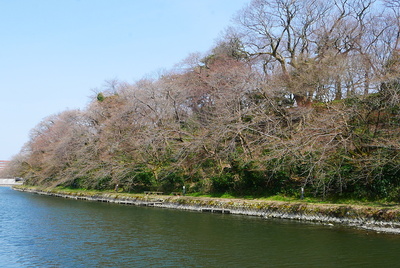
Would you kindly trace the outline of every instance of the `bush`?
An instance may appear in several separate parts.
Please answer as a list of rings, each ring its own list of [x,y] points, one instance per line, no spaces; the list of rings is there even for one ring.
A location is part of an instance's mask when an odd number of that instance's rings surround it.
[[[113,188],[111,184],[112,178],[110,176],[106,176],[97,180],[97,182],[94,187],[94,189],[99,190],[106,190],[111,189]]]
[[[234,178],[232,174],[230,173],[223,173],[222,175],[216,176],[211,177],[212,188],[212,192],[217,193],[223,193],[232,192],[232,191],[234,184]]]
[[[184,177],[182,173],[180,172],[174,171],[176,172],[171,172],[162,177],[162,178],[160,182],[160,190],[166,193],[177,191],[179,191],[182,187],[184,184]]]

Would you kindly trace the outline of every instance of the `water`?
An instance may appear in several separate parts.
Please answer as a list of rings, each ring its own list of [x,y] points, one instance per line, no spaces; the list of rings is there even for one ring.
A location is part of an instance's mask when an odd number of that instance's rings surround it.
[[[5,187],[0,187],[0,267],[7,267],[400,267],[400,236],[361,231],[349,228],[327,226],[280,220],[267,220],[255,217],[213,214],[131,206],[74,200],[17,192]]]

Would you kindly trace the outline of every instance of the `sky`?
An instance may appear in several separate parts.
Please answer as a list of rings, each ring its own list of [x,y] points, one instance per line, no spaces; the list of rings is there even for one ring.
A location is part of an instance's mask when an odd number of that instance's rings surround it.
[[[0,0],[0,116],[1,120],[0,141],[0,160],[9,160],[20,151],[23,146],[29,139],[30,130],[46,117],[70,109],[85,109],[95,88],[101,88],[106,80],[116,79],[132,83],[161,70],[168,70],[191,54],[196,52],[205,53],[211,48],[227,27],[233,25],[232,19],[237,12],[248,4],[251,0],[11,0]]]

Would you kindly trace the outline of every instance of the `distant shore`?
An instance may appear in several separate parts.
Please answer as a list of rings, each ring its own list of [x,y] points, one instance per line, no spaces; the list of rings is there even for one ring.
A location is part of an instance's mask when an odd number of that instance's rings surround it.
[[[16,185],[21,185],[23,184],[22,181],[18,181],[14,178],[0,178],[0,187],[5,186],[3,187],[8,187]]]
[[[91,201],[115,203],[127,205],[148,206],[163,208],[198,211],[205,212],[243,215],[304,221],[324,224],[349,226],[361,229],[370,230],[377,232],[400,234],[400,209],[397,207],[377,207],[342,204],[318,204],[302,202],[290,202],[257,200],[216,198],[184,196],[177,196],[145,194],[132,194],[109,192],[77,191],[72,191],[56,189],[43,189],[20,186],[14,186],[13,189],[19,191],[51,196]]]

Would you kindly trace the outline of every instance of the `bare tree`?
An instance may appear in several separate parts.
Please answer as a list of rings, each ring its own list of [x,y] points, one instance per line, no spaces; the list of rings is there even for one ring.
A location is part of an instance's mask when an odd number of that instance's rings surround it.
[[[341,99],[349,84],[364,88],[364,92],[368,93],[370,82],[374,80],[373,75],[373,48],[384,33],[384,29],[378,29],[374,23],[381,14],[371,14],[375,1],[371,0],[367,1],[355,0],[326,1],[312,0],[303,1],[293,0],[276,0],[272,1],[260,0],[253,0],[249,6],[242,10],[236,20],[247,52],[251,57],[259,59],[266,75],[281,75],[281,87],[293,96],[299,106],[307,106],[315,97],[327,101],[334,99]],[[363,78],[363,83],[359,84],[345,79],[346,70],[351,67],[351,62],[362,62],[363,70],[358,70]]]

